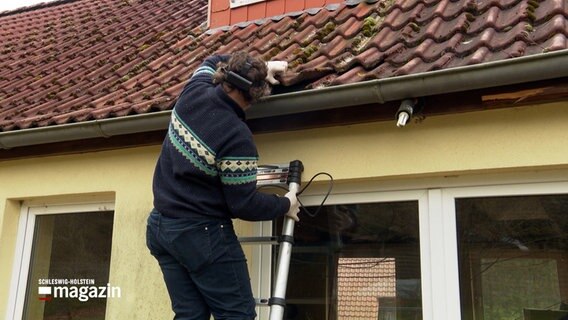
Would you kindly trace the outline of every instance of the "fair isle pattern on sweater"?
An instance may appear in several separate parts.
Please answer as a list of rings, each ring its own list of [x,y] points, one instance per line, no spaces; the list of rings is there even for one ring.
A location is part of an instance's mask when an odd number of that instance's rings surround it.
[[[210,74],[208,75],[213,75],[215,72],[216,71],[212,68],[208,66],[202,66],[198,68],[197,68],[193,74],[192,77],[197,75],[201,73]]]
[[[257,158],[234,157],[232,158],[226,158],[220,159],[217,163],[217,167],[219,171],[220,178],[222,183],[228,185],[232,185],[250,183],[256,181],[257,171]]]
[[[199,138],[181,119],[173,109],[171,119],[170,126],[168,130],[168,136],[173,146],[187,159],[200,170],[211,176],[217,176],[217,169],[215,165],[215,153],[204,143]]]

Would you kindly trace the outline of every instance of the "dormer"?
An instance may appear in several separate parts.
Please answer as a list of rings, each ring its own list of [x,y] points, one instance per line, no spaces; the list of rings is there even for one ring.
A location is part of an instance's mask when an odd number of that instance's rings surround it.
[[[307,9],[324,7],[329,4],[342,3],[344,0],[209,0],[209,25],[210,29],[237,24],[242,22],[260,20],[258,19],[268,18],[294,12],[302,11]]]

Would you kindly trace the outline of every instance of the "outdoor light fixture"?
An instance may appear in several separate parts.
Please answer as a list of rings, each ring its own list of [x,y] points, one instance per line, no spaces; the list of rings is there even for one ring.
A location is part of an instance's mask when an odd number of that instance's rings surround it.
[[[402,101],[400,106],[396,114],[397,123],[397,127],[404,127],[413,116],[416,113],[420,111],[418,105],[418,99],[406,99]]]

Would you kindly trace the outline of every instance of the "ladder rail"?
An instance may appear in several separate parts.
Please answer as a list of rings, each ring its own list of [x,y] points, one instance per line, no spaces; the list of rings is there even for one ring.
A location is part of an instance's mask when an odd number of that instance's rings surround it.
[[[281,320],[283,319],[286,302],[285,301],[287,285],[289,273],[290,262],[292,251],[293,240],[295,221],[287,216],[285,216],[283,225],[276,270],[276,279],[272,296],[269,300],[270,308],[269,320]],[[287,180],[289,187],[289,191],[297,195],[300,190],[301,176],[304,168],[301,161],[295,160],[290,163]]]
[[[273,293],[270,299],[270,320],[279,320],[283,319],[285,304],[285,300],[290,263],[293,242],[292,241],[294,232],[295,222],[294,220],[286,216],[284,219],[283,230],[282,229],[283,240],[280,244],[276,272],[276,280]],[[292,182],[289,186],[289,190],[297,193],[299,190],[299,184]]]

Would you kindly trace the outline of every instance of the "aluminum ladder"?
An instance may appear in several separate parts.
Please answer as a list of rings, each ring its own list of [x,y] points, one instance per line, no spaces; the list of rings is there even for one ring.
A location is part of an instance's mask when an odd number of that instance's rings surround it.
[[[258,306],[270,306],[270,312],[269,320],[281,320],[283,319],[286,302],[285,300],[289,271],[292,250],[295,221],[285,215],[281,236],[277,237],[273,236],[269,237],[240,237],[239,240],[242,244],[264,244],[279,245],[279,251],[276,269],[276,276],[271,297],[268,299],[255,299]],[[294,160],[287,165],[266,165],[258,167],[257,180],[257,187],[270,186],[280,186],[287,185],[289,190],[298,193],[300,189],[301,179],[301,175],[303,171],[303,166],[302,162],[298,160]]]

